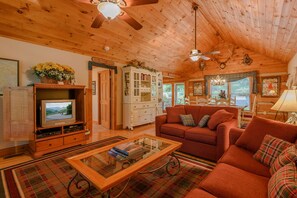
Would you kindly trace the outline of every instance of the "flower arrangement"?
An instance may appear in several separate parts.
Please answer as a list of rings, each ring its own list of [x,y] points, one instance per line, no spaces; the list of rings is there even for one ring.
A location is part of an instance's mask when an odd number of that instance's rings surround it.
[[[46,62],[44,63],[40,63],[35,66],[32,67],[33,71],[34,69],[34,74],[40,78],[46,77],[52,79],[59,81],[67,80],[68,81],[74,80],[75,77],[74,76],[75,71],[70,66],[57,64],[57,63],[50,62]]]

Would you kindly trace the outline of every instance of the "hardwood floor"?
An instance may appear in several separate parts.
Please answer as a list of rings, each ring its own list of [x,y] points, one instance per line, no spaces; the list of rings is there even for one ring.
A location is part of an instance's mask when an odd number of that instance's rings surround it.
[[[104,139],[115,136],[121,136],[129,138],[129,137],[133,137],[138,135],[145,134],[155,135],[155,125],[153,124],[147,124],[149,125],[144,125],[139,127],[135,127],[133,131],[127,130],[112,130],[106,129],[98,125],[93,127],[93,131],[91,139],[87,142],[89,143]],[[23,155],[5,159],[4,158],[0,158],[0,169],[14,165],[31,160],[32,160],[32,158],[29,153]]]

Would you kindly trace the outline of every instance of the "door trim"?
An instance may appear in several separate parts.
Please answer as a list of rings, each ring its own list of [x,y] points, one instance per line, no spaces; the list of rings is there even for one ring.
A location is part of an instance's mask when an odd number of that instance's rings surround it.
[[[105,64],[92,61],[89,61],[88,64],[88,88],[91,89],[92,87],[92,72],[93,66],[95,67],[99,67],[112,70],[111,71],[111,91],[110,89],[111,101],[110,105],[111,107],[111,112],[110,114],[112,118],[111,121],[111,129],[113,129],[113,130],[117,128],[116,124],[117,120],[116,107],[117,109],[116,103],[117,99],[116,95],[117,87],[117,75],[116,75],[118,72],[117,66],[110,66]],[[92,97],[88,100],[90,104],[88,106],[87,104],[88,111],[90,115],[87,116],[89,116],[89,120],[92,120]],[[88,126],[89,126],[89,129],[92,129],[92,122],[90,122]]]

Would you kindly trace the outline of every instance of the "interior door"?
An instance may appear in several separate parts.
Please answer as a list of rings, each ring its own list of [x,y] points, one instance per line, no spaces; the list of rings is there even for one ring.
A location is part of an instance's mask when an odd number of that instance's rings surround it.
[[[110,129],[110,89],[110,72],[111,71],[108,70],[100,72],[100,91],[101,89],[100,97],[101,115],[101,125],[106,128],[109,129]]]

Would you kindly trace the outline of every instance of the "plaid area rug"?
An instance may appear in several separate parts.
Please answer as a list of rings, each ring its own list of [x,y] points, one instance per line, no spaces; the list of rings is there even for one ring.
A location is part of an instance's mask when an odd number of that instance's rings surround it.
[[[74,155],[110,144],[125,139],[118,136],[112,138],[81,146],[76,147],[51,154],[44,157],[1,170],[1,174],[2,182],[0,182],[0,197],[9,197],[13,198],[24,197],[36,198],[63,197],[69,197],[67,193],[67,187],[70,180],[76,172],[64,159]],[[175,176],[169,176],[166,172],[165,167],[151,174],[138,174],[132,177],[129,182],[127,187],[120,197],[175,197],[182,197],[199,184],[201,180],[205,178],[216,164],[202,160],[177,152],[176,155],[180,161],[180,172]],[[101,194],[95,187],[91,186],[88,194],[84,196],[89,198],[96,197],[101,197]],[[115,195],[122,190],[126,183],[124,182],[111,190],[111,194]],[[146,168],[146,170],[151,170],[161,165],[168,159],[163,158],[158,163]]]

